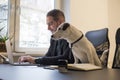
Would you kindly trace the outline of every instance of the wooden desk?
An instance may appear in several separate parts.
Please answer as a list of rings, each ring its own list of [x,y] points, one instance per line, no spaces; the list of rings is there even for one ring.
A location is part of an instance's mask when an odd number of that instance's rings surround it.
[[[15,66],[0,64],[0,78],[2,78],[4,80],[120,80],[120,70],[116,69],[107,69],[92,71],[87,71],[89,72],[83,71],[69,71],[66,73],[61,73],[57,70],[53,70],[45,69],[41,67],[31,66]]]

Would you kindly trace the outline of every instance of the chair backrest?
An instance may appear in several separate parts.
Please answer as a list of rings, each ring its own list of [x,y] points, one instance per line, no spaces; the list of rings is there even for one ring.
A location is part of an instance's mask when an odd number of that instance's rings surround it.
[[[108,38],[108,28],[104,28],[104,29],[97,30],[89,31],[84,35],[88,38],[89,41],[93,43],[94,47],[96,47],[103,43],[107,41],[109,41]]]
[[[120,68],[120,28],[118,28],[116,32],[116,38],[115,36],[116,44],[116,48],[113,62],[113,68]]]
[[[108,32],[108,28],[104,28],[102,29],[96,30],[88,31],[85,35],[91,43],[92,43],[96,50],[96,52],[101,61],[103,66],[106,67],[107,67],[108,60],[109,50],[109,45]]]
[[[116,33],[116,44],[120,44],[120,29],[119,27]]]

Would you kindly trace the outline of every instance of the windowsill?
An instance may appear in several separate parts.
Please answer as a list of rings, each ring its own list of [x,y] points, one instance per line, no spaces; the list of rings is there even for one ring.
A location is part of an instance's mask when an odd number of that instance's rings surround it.
[[[20,56],[25,55],[25,53],[13,53],[14,56]],[[7,52],[0,52],[0,54],[1,54],[5,56],[7,56]]]
[[[44,56],[44,54],[37,53],[33,52],[29,52],[23,53],[17,52],[12,54],[15,56],[21,56],[28,55],[36,57]],[[5,55],[3,56],[7,56],[7,53],[5,52],[0,52],[0,54]]]

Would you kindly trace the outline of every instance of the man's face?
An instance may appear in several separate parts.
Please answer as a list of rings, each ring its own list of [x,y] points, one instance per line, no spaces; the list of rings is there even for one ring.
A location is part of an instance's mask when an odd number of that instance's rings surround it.
[[[58,21],[54,21],[53,17],[51,16],[47,16],[47,20],[48,30],[49,30],[53,33],[56,31],[58,26],[59,26],[59,22]]]

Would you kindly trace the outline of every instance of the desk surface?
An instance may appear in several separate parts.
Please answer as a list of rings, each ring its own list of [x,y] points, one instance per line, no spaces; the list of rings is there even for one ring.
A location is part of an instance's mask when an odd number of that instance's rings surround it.
[[[66,73],[61,73],[57,70],[53,70],[45,69],[41,67],[33,66],[14,66],[10,65],[0,64],[0,79],[7,80],[120,80],[120,70],[116,69],[105,69],[101,70],[89,71],[74,71],[70,70]]]

